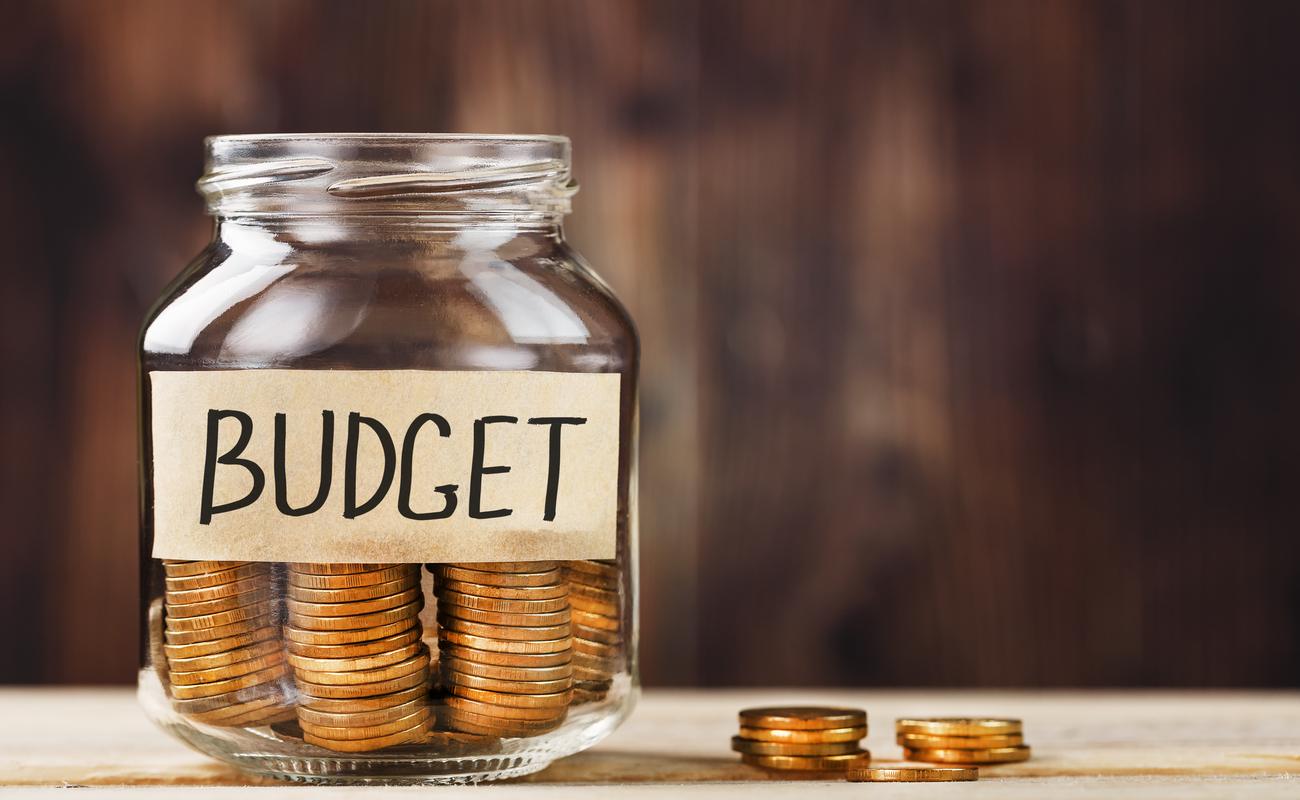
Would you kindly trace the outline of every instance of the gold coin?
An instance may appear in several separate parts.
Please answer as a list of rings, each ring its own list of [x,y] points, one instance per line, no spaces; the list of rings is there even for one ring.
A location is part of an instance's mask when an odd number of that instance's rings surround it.
[[[298,715],[301,722],[320,727],[334,727],[345,728],[355,726],[367,726],[383,724],[412,714],[421,709],[430,709],[427,696],[420,694],[412,699],[394,706],[369,711],[353,712],[327,712],[299,706]]]
[[[289,617],[289,624],[296,628],[317,631],[328,631],[370,629],[410,618],[416,618],[423,607],[423,598],[420,597],[401,606],[367,614],[334,617],[330,616],[311,616],[290,612]]]
[[[240,718],[258,710],[265,710],[269,708],[278,708],[283,698],[279,693],[271,692],[262,697],[239,703],[221,706],[211,711],[186,714],[187,718],[191,720],[215,725],[224,724],[223,720]]]
[[[169,611],[166,621],[169,632],[192,632],[213,629],[266,616],[275,610],[275,602],[261,601],[222,612],[192,617],[174,617]]]
[[[460,562],[448,565],[431,565],[431,567],[451,566],[482,571],[505,572],[542,572],[556,569],[560,566],[560,562],[554,561],[525,561],[523,562]]]
[[[862,726],[815,730],[793,730],[741,727],[739,733],[742,738],[759,741],[805,743],[858,741],[867,735],[867,726]]]
[[[484,664],[453,657],[441,659],[440,664],[444,671],[454,671],[459,678],[474,677],[504,682],[532,683],[567,682],[571,680],[573,672],[571,663],[564,663],[557,666],[541,667],[515,667]]]
[[[800,771],[815,771],[822,772],[846,770],[850,764],[871,758],[869,752],[863,751],[859,753],[823,756],[808,756],[760,755],[742,754],[741,759],[744,763],[766,769]]]
[[[189,577],[204,573],[221,572],[251,563],[244,561],[189,561],[164,559],[162,563],[167,576],[176,577]]]
[[[187,715],[202,714],[231,706],[261,699],[271,696],[281,699],[284,695],[281,683],[277,681],[270,681],[208,697],[184,699],[174,698],[172,702],[172,708],[179,713]]]
[[[896,733],[917,733],[946,736],[976,736],[998,734],[1011,734],[1022,733],[1022,724],[1019,719],[1003,718],[901,718],[896,721]]]
[[[192,672],[225,666],[246,661],[275,652],[279,652],[282,644],[274,639],[267,639],[245,646],[214,653],[185,657],[168,657],[166,661],[170,670],[177,672]]]
[[[474,595],[446,590],[446,587],[438,587],[436,594],[440,608],[447,604],[484,611],[507,613],[547,613],[567,610],[569,606],[567,595],[543,600],[529,600],[481,597]]]
[[[874,768],[850,768],[846,774],[847,781],[857,782],[934,782],[973,781],[978,779],[978,768],[942,767],[876,767]]]
[[[483,571],[455,566],[439,566],[434,573],[438,580],[452,580],[501,587],[537,587],[550,586],[558,583],[563,579],[559,569],[537,572],[519,572]]]
[[[904,748],[905,759],[916,761],[961,764],[993,764],[1025,761],[1031,757],[1031,747],[1024,745],[1007,747],[978,749],[922,749]]]
[[[261,616],[216,627],[200,628],[193,630],[166,630],[164,634],[167,642],[174,645],[182,645],[223,640],[245,634],[250,634],[260,628],[267,627],[274,629],[274,620],[272,615],[268,613]]]
[[[617,607],[620,602],[620,595],[615,591],[608,591],[592,587],[579,583],[571,583],[569,595],[589,600],[609,606]]]
[[[222,654],[239,650],[260,643],[275,639],[278,628],[272,625],[262,625],[225,638],[185,644],[164,644],[163,649],[168,659],[177,659],[184,660]]]
[[[572,625],[571,634],[575,639],[617,648],[621,651],[624,645],[624,639],[620,632],[600,629],[577,625]]]
[[[172,685],[173,696],[180,700],[204,698],[236,691],[265,683],[277,681],[287,674],[287,668],[283,661],[260,670],[227,679],[192,685]]]
[[[614,592],[619,591],[619,581],[617,576],[606,577],[593,574],[579,572],[566,567],[562,572],[564,579],[574,584],[580,584],[605,591]]]
[[[419,616],[411,616],[388,624],[352,630],[336,630],[324,631],[308,630],[293,626],[286,626],[283,631],[286,638],[297,643],[316,646],[346,645],[374,641],[387,638],[414,628],[419,630]]]
[[[427,652],[426,644],[418,640],[398,648],[384,652],[359,657],[341,658],[313,658],[300,656],[290,653],[288,659],[291,665],[296,669],[309,672],[338,672],[370,670],[395,664],[420,653]]]
[[[624,653],[621,645],[613,645],[600,643],[589,639],[575,638],[573,644],[574,654],[583,654],[597,658],[610,660],[621,658]]]
[[[573,668],[573,676],[575,680],[591,682],[607,683],[618,670],[608,669],[594,669],[576,664]]]
[[[423,738],[427,729],[427,720],[408,730],[371,739],[349,740],[336,740],[322,739],[304,731],[303,739],[308,743],[337,752],[368,752],[398,745],[412,743]]]
[[[559,582],[544,586],[516,587],[495,586],[449,579],[435,581],[440,597],[442,592],[454,592],[488,598],[501,599],[536,600],[559,599],[567,597],[569,593],[568,584]]]
[[[569,596],[569,604],[575,612],[581,611],[611,619],[619,619],[621,614],[618,604],[594,600],[575,593]]]
[[[610,617],[581,610],[575,607],[571,612],[571,623],[589,628],[594,628],[614,632],[619,632],[621,627],[618,617]]]
[[[601,658],[575,651],[572,658],[575,669],[584,669],[602,673],[607,676],[620,671],[625,667],[625,662],[622,658],[614,659]]]
[[[618,566],[600,561],[588,560],[563,561],[564,570],[595,576],[599,578],[617,580],[620,574]]]
[[[413,575],[386,582],[357,587],[326,589],[313,589],[290,584],[285,585],[287,596],[294,600],[312,603],[342,603],[359,601],[394,595],[419,586],[419,573],[411,573]]]
[[[299,668],[295,670],[295,678],[318,685],[347,685],[370,684],[398,678],[419,670],[426,670],[430,662],[429,653],[422,642],[412,646],[415,650],[414,654],[398,662],[367,669],[354,669],[331,671],[318,671]]]
[[[548,709],[563,708],[570,704],[571,693],[567,688],[557,692],[528,694],[516,694],[477,688],[462,684],[453,684],[449,689],[455,696],[495,706],[523,709]]]
[[[197,588],[186,590],[178,590],[166,589],[165,594],[169,605],[179,605],[199,603],[238,595],[253,591],[269,589],[270,583],[264,576],[255,576],[249,578]]]
[[[361,697],[339,699],[304,696],[299,703],[299,710],[306,709],[322,713],[339,714],[358,714],[391,709],[416,700],[428,703],[428,688],[423,682],[418,682],[411,686],[385,694]]]
[[[571,665],[572,659],[571,651],[567,650],[551,653],[513,653],[489,651],[467,646],[457,646],[450,644],[445,636],[439,643],[444,657],[460,659],[489,665],[511,667],[549,667],[565,665]]]
[[[509,720],[542,721],[550,720],[565,714],[567,707],[567,703],[558,707],[531,707],[523,708],[482,702],[455,695],[445,697],[446,705],[453,709],[483,716]]]
[[[440,641],[473,649],[495,652],[521,654],[541,654],[570,652],[572,640],[568,637],[542,640],[519,641],[498,639],[460,632],[456,630],[444,629],[439,632]]]
[[[313,563],[295,562],[288,565],[291,570],[303,574],[326,575],[339,575],[372,572],[403,565],[394,564],[375,564],[331,562],[327,563]]]
[[[458,606],[453,604],[439,602],[438,607],[439,614],[482,624],[528,627],[543,627],[570,623],[570,612],[566,610],[554,612],[529,614],[486,611]]]
[[[187,604],[178,603],[168,594],[166,604],[167,615],[169,619],[175,619],[214,615],[221,612],[233,611],[248,606],[271,600],[271,589],[265,585],[254,590],[240,594]]]
[[[291,585],[311,589],[344,589],[379,584],[410,577],[413,573],[418,575],[418,570],[412,565],[400,565],[376,571],[335,575],[316,575],[296,572],[291,569],[288,573],[288,581]]]
[[[345,602],[307,602],[290,598],[285,601],[291,614],[319,617],[339,617],[360,615],[378,612],[404,605],[422,597],[421,590],[417,586],[395,594],[364,600]]]
[[[275,723],[295,720],[295,713],[292,707],[282,707],[270,706],[264,709],[253,711],[235,718],[229,718],[218,723],[222,726],[258,727],[268,726]]]
[[[568,691],[572,686],[572,677],[568,676],[554,680],[516,681],[485,677],[460,672],[443,666],[444,684],[461,686],[481,690],[525,695],[534,694],[546,694]]]
[[[532,641],[548,639],[557,639],[570,636],[571,630],[568,622],[558,625],[538,627],[489,624],[480,623],[440,614],[438,618],[439,625],[445,629],[497,639]]]
[[[217,682],[259,671],[282,663],[286,659],[283,651],[276,649],[271,652],[231,664],[190,671],[169,670],[169,678],[173,688],[180,686],[187,686]]]
[[[1023,744],[1023,734],[1010,734],[979,736],[944,736],[921,734],[898,734],[896,738],[898,744],[915,749],[980,749],[1017,746]]]
[[[745,754],[760,755],[815,756],[857,754],[861,752],[858,741],[806,743],[780,743],[756,741],[732,736],[732,750]]]
[[[234,583],[251,578],[265,578],[270,576],[270,565],[258,562],[250,562],[231,569],[209,573],[200,573],[190,576],[166,576],[164,580],[165,590],[170,591],[185,591]]]
[[[363,658],[376,655],[390,653],[422,640],[422,631],[419,625],[413,625],[406,630],[393,635],[371,641],[352,644],[326,645],[313,645],[292,641],[285,642],[286,649],[294,656],[310,659],[331,660]]]
[[[573,700],[572,705],[576,705],[584,703],[597,702],[603,701],[608,695],[608,689],[591,690],[575,687],[573,691]]]
[[[739,712],[739,722],[742,727],[767,728],[787,730],[817,730],[865,726],[867,722],[866,712],[859,709],[815,706],[792,706],[790,707],[766,707],[745,709]]]
[[[520,737],[533,736],[553,730],[562,724],[563,717],[539,721],[515,720],[483,715],[451,708],[446,717],[446,723],[457,731],[495,737]]]
[[[371,739],[409,730],[428,721],[431,715],[431,709],[426,706],[416,710],[405,716],[386,722],[369,725],[359,725],[353,724],[343,727],[321,726],[300,718],[299,723],[303,731],[323,739],[334,741],[345,740]]]
[[[357,699],[393,693],[419,685],[424,685],[428,679],[427,662],[413,671],[402,676],[372,683],[354,684],[319,684],[305,679],[299,674],[295,672],[294,679],[301,693],[314,698],[329,699]]]

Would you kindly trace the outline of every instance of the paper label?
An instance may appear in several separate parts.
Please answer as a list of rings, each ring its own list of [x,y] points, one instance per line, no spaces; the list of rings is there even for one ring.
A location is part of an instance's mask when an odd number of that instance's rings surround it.
[[[617,515],[620,375],[511,371],[373,371],[256,369],[219,371],[151,371],[154,557],[173,559],[401,563],[614,558]]]

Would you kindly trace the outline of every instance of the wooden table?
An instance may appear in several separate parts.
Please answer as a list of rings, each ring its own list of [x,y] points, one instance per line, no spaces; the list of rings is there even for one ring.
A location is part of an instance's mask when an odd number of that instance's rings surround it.
[[[447,787],[444,791],[469,791],[477,798],[503,795],[554,798],[579,796],[608,797],[614,783],[627,795],[738,797],[805,794],[815,787],[819,796],[928,797],[1076,797],[1205,798],[1244,795],[1292,799],[1300,797],[1300,693],[1208,692],[972,692],[966,691],[648,690],[634,716],[608,741],[529,778],[488,787]],[[1036,757],[1028,763],[983,769],[980,781],[971,784],[907,785],[790,782],[784,774],[772,774],[740,764],[727,745],[736,727],[735,711],[745,706],[797,702],[860,706],[868,710],[872,724],[867,743],[879,763],[902,756],[892,737],[892,720],[899,715],[1004,715],[1021,717]],[[268,786],[271,792],[298,792],[302,788],[251,778],[189,750],[153,727],[137,708],[131,689],[60,689],[0,688],[0,786],[155,787],[155,791],[173,793],[176,785],[212,787],[207,793],[245,796],[250,785]],[[344,794],[430,790],[416,787],[408,789],[349,788],[320,790]]]

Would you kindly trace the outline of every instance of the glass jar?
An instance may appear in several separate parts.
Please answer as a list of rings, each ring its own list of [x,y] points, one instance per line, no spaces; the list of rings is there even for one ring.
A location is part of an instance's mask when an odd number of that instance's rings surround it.
[[[468,782],[526,774],[599,741],[628,715],[636,698],[636,479],[638,342],[628,313],[564,239],[561,222],[573,196],[568,139],[548,136],[322,135],[219,136],[207,140],[207,172],[198,185],[216,222],[212,242],[168,288],[145,320],[140,343],[142,470],[141,544],[144,634],[138,695],[157,724],[199,750],[251,772],[313,782]]]

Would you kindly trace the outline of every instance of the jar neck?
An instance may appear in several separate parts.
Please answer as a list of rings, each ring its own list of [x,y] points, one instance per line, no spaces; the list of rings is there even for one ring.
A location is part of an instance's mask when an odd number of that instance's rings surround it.
[[[506,240],[525,236],[535,240],[563,241],[563,225],[560,217],[549,218],[460,216],[444,214],[424,215],[279,215],[221,215],[214,218],[214,241],[228,244],[237,249],[251,242],[283,242],[301,246],[324,245],[338,243],[391,242],[427,240]]]

